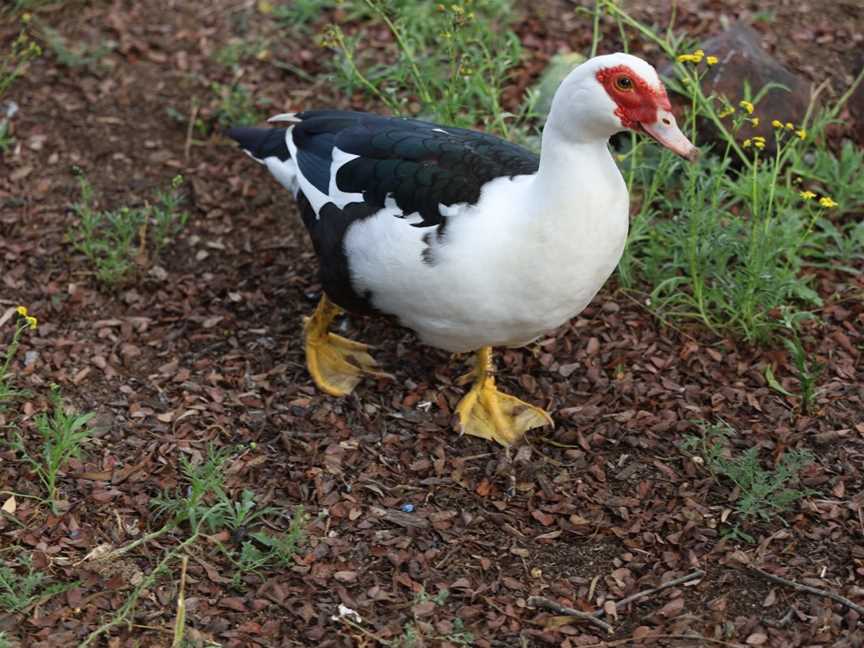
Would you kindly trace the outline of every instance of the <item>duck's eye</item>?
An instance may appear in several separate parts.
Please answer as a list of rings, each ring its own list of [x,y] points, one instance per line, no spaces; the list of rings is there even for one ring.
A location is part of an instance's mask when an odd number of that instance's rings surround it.
[[[629,91],[633,90],[634,86],[633,80],[629,77],[625,76],[622,76],[615,79],[615,85],[618,90],[625,91]]]

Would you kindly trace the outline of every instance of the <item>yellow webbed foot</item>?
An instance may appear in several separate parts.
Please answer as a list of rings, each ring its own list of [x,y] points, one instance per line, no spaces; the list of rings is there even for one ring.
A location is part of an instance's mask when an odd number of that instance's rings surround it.
[[[305,348],[307,367],[316,385],[323,391],[334,396],[343,396],[349,394],[365,375],[376,378],[394,378],[389,374],[378,370],[378,364],[368,352],[368,345],[350,340],[332,333],[327,330],[332,320],[341,310],[324,296],[313,316],[304,320],[305,338]]]
[[[484,349],[479,352],[475,374],[476,380],[470,391],[463,398],[457,407],[460,429],[462,433],[493,440],[504,446],[508,446],[516,442],[530,429],[554,424],[550,415],[542,409],[524,402],[517,398],[501,392],[496,387],[494,378],[491,374],[491,356],[488,349]]]

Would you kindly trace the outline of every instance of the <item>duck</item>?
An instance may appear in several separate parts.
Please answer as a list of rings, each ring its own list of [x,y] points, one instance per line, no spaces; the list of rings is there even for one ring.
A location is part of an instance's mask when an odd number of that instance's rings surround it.
[[[608,145],[611,135],[629,130],[644,134],[687,160],[696,160],[699,151],[678,127],[664,86],[653,65],[633,55],[618,53],[596,56],[575,67],[558,86],[542,134],[539,154],[488,133],[403,117],[327,109],[282,113],[269,119],[270,127],[232,127],[226,134],[294,196],[318,260],[322,296],[313,314],[304,320],[304,348],[308,371],[318,389],[337,398],[351,393],[364,377],[389,378],[372,356],[368,345],[332,333],[331,324],[342,312],[390,316],[416,333],[421,343],[453,353],[474,352],[473,370],[461,381],[472,385],[456,406],[456,429],[509,447],[534,428],[553,425],[553,418],[543,409],[497,389],[492,348],[524,346],[572,319],[590,303],[618,265],[628,236],[629,192]]]

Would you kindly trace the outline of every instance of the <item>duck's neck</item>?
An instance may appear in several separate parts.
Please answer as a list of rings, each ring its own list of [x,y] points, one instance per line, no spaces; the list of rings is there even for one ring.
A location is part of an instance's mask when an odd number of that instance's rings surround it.
[[[533,181],[532,193],[543,204],[569,202],[578,197],[581,203],[617,194],[623,188],[623,180],[608,148],[608,135],[601,134],[583,138],[570,137],[558,124],[554,110],[543,132],[540,162],[538,172]]]

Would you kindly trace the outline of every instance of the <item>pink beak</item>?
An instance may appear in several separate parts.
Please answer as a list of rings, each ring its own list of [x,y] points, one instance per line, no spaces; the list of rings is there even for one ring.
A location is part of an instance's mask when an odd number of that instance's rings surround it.
[[[674,116],[670,111],[658,110],[656,122],[650,124],[642,123],[642,129],[659,143],[683,158],[693,162],[697,161],[699,157],[699,149],[695,147],[678,127]]]

